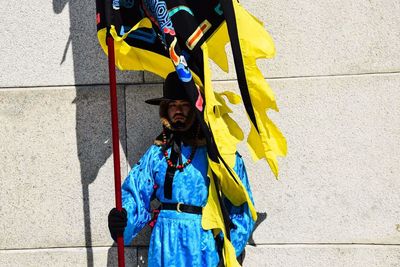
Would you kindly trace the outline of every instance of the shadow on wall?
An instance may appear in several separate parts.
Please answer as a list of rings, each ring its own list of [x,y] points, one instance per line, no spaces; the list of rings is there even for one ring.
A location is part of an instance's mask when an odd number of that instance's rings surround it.
[[[258,227],[267,217],[267,213],[265,212],[257,212],[257,220],[254,226],[253,232],[248,241],[249,245],[256,246],[256,244],[253,238],[253,234],[254,232]]]
[[[90,206],[90,198],[89,185],[94,182],[100,169],[112,154],[111,142],[106,142],[111,139],[111,131],[108,90],[94,90],[93,87],[78,87],[74,102],[76,106],[76,128],[78,159],[80,163],[83,205],[84,224],[85,234],[85,243],[87,254],[87,266],[92,267],[93,263],[92,236]],[[53,9],[56,14],[60,14],[65,9],[69,9],[70,23],[70,35],[66,44],[63,55],[60,55],[60,66],[65,60],[68,50],[72,51],[75,85],[103,83],[108,80],[108,73],[105,66],[107,65],[106,57],[100,53],[99,45],[97,40],[95,20],[95,1],[61,0],[53,0]],[[120,134],[125,133],[124,129],[120,128]],[[120,111],[120,118],[126,115]],[[123,145],[124,151],[126,155],[126,145]],[[120,94],[118,100],[123,101]]]
[[[83,206],[85,237],[85,244],[87,252],[87,266],[93,266],[92,236],[91,225],[91,211],[89,186],[94,182],[100,169],[112,154],[112,150],[110,118],[109,96],[107,88],[97,89],[90,87],[78,87],[76,93],[77,95],[74,101],[76,108],[76,129],[78,158],[80,163]],[[119,114],[124,117],[123,102],[123,98],[120,96],[119,107]],[[120,119],[120,129],[121,133],[125,133],[125,128]],[[124,150],[126,155],[126,145],[123,143]],[[110,181],[114,177],[109,177]],[[125,142],[124,137],[121,141]],[[112,207],[103,207],[109,209]],[[119,93],[123,92],[119,89]],[[123,160],[123,155],[120,156]],[[104,218],[105,222],[108,219]]]
[[[248,243],[248,245],[255,246],[257,245],[253,239],[253,234],[254,232],[258,227],[267,217],[267,213],[265,212],[257,212],[257,220],[255,223],[254,227],[253,232],[249,238]],[[244,262],[246,254],[246,250],[245,248],[240,256],[239,254],[238,260],[241,265]]]
[[[125,258],[125,266],[135,266],[139,267],[144,266],[137,263],[137,252],[135,248],[129,247],[130,248],[125,248],[124,252]],[[108,250],[107,261],[107,267],[118,267],[118,260],[116,243],[113,244],[115,245]]]
[[[94,267],[91,218],[90,207],[90,196],[89,187],[96,179],[100,169],[112,154],[110,110],[108,86],[101,86],[95,89],[91,86],[77,86],[76,97],[73,102],[76,106],[76,130],[78,158],[80,163],[84,222],[86,254],[88,267]],[[70,34],[63,53],[60,57],[60,65],[64,63],[67,53],[71,50],[74,70],[74,80],[76,85],[104,84],[108,82],[107,60],[98,43],[95,20],[95,1],[61,0],[53,0],[53,10],[57,15],[68,9],[70,21]],[[120,125],[120,135],[124,154],[128,156],[129,163],[133,164],[146,149],[151,141],[148,134],[155,131],[155,126],[159,127],[158,118],[153,116],[149,117],[143,116],[142,112],[153,114],[156,110],[149,107],[143,107],[143,100],[153,97],[150,92],[129,94],[129,103],[134,103],[135,107],[129,107],[131,126],[133,130],[129,136],[125,136],[126,131],[125,118],[127,114],[125,110],[126,93],[124,89],[118,88]],[[125,248],[127,265],[135,265],[138,257],[136,247]],[[117,266],[116,247],[112,246],[108,251],[107,266]],[[123,79],[127,80],[130,76],[138,78],[133,72],[123,73]],[[127,153],[127,147],[134,148],[134,153]],[[143,119],[147,121],[148,125],[142,126]],[[143,240],[149,240],[148,235],[144,235]],[[140,129],[133,129],[140,124]],[[117,76],[121,75],[121,72],[117,71]],[[113,207],[103,207],[108,210]],[[124,160],[123,154],[120,159]]]

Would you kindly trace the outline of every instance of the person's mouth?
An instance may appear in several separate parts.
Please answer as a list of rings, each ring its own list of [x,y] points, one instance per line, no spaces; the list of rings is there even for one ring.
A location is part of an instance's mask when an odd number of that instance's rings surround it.
[[[174,120],[185,120],[185,116],[181,115],[175,115],[174,118]]]

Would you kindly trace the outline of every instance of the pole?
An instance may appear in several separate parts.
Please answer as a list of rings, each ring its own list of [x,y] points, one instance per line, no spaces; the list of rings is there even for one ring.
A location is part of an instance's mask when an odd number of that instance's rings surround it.
[[[110,92],[111,108],[112,130],[113,161],[114,165],[114,171],[115,193],[116,208],[120,211],[122,210],[121,185],[120,161],[119,144],[118,112],[116,81],[115,58],[114,45],[114,41],[111,35],[108,35],[107,38],[108,54],[109,72]],[[124,252],[124,248],[123,235],[117,236],[118,256],[118,267],[125,267]]]

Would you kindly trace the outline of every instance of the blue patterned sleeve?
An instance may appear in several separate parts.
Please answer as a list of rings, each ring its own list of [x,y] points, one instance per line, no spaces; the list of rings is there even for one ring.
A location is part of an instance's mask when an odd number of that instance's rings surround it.
[[[253,220],[247,203],[245,203],[240,206],[234,206],[227,198],[225,204],[229,212],[232,221],[236,227],[235,229],[231,229],[230,235],[231,241],[235,249],[237,257],[240,255],[245,247],[247,242],[251,235],[254,228],[255,223]],[[238,152],[236,155],[236,161],[234,169],[236,173],[237,173],[246,189],[253,204],[254,202],[249,182],[243,160]]]
[[[158,147],[153,145],[147,151],[131,170],[129,173],[122,186],[122,206],[126,209],[128,221],[124,233],[124,241],[125,245],[129,245],[133,239],[140,231],[151,219],[151,210],[150,203],[154,188],[154,182],[155,172],[154,168],[157,157],[156,152],[158,151]]]

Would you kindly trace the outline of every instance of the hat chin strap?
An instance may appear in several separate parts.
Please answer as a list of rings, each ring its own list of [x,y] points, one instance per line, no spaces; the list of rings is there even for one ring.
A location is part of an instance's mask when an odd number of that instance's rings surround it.
[[[191,126],[187,127],[185,124],[185,123],[178,121],[179,122],[173,123],[171,121],[171,125],[174,130],[175,128],[175,131],[185,131],[189,129],[190,127]]]

